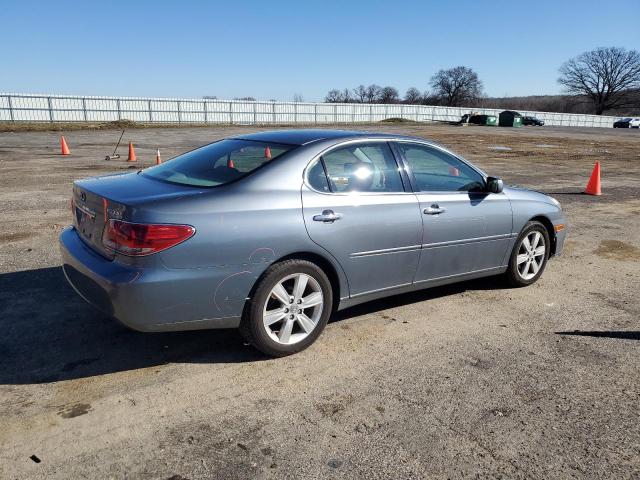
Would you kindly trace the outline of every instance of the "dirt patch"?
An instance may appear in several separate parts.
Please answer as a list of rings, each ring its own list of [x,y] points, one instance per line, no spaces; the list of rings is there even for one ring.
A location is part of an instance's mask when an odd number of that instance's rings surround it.
[[[191,478],[328,478],[397,478],[636,478],[640,465],[635,439],[640,438],[640,366],[638,329],[640,278],[637,259],[640,240],[638,185],[640,178],[640,136],[637,131],[557,128],[514,129],[390,123],[339,127],[415,135],[440,142],[506,182],[558,196],[569,224],[565,255],[552,259],[539,283],[523,289],[508,289],[497,279],[487,278],[371,302],[336,314],[314,347],[291,357],[268,361],[243,344],[235,332],[216,331],[146,334],[129,331],[87,305],[65,282],[57,239],[63,225],[70,224],[69,199],[72,182],[79,178],[127,170],[125,144],[135,143],[139,168],[152,165],[158,147],[164,159],[224,137],[278,127],[127,128],[120,147],[121,160],[104,162],[104,155],[112,152],[121,131],[88,130],[64,132],[73,154],[60,157],[58,132],[0,133],[0,412],[1,478]],[[582,195],[596,159],[602,163],[603,196]],[[488,150],[489,145],[510,147],[511,151]],[[43,460],[38,465],[27,456],[34,454]]]
[[[634,246],[622,241],[609,239],[601,241],[600,245],[593,253],[605,258],[624,261],[629,260],[640,260],[640,248]]]
[[[18,232],[14,233],[8,233],[0,234],[0,243],[6,243],[19,241],[27,239],[36,236],[32,233],[28,232]]]
[[[76,403],[65,406],[59,410],[58,415],[64,418],[68,419],[87,414],[91,409],[91,405],[86,403]]]
[[[316,409],[325,417],[332,417],[344,411],[348,406],[354,402],[353,396],[349,395],[334,395],[326,398],[325,397],[325,401],[316,404]]]

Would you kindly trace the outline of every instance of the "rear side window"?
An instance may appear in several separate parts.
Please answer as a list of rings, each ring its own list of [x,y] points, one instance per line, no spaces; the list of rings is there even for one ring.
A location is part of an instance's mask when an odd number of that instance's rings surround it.
[[[178,156],[167,162],[144,170],[143,175],[174,183],[194,186],[215,187],[238,179],[249,174],[266,163],[273,161],[295,147],[293,146],[273,143],[228,139],[205,146]]]
[[[333,193],[350,192],[404,192],[403,186],[398,167],[394,157],[387,143],[381,142],[353,144],[332,150],[321,157],[321,161],[316,162],[308,171],[308,180],[311,186],[320,191],[326,191],[327,187]]]
[[[418,190],[423,192],[460,191],[483,191],[485,186],[483,177],[477,172],[466,164],[455,157],[438,149],[422,145],[406,143],[397,143],[398,147],[402,152],[417,183]]]
[[[315,190],[327,193],[331,191],[329,185],[324,169],[321,159],[317,159],[314,163],[307,171],[307,178],[309,183]]]

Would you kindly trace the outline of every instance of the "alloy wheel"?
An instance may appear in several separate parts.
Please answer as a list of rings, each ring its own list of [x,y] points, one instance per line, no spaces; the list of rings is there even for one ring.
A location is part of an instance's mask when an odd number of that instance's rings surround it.
[[[265,303],[263,310],[263,325],[270,338],[280,344],[291,345],[302,341],[315,329],[322,314],[324,303],[323,293],[319,283],[312,276],[302,273],[297,273],[285,277],[273,287]]]
[[[545,253],[546,249],[544,236],[539,231],[535,230],[524,237],[519,248],[516,260],[518,275],[525,280],[529,280],[536,276],[543,265],[545,260]]]

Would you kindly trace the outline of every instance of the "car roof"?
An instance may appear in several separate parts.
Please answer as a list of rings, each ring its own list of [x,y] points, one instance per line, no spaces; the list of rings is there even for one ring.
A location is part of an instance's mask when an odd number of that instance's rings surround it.
[[[233,137],[237,139],[279,143],[293,145],[303,145],[322,140],[356,138],[366,138],[387,137],[411,139],[425,141],[425,139],[420,139],[394,134],[389,134],[377,132],[371,132],[352,130],[318,129],[285,129],[281,130],[267,131]]]

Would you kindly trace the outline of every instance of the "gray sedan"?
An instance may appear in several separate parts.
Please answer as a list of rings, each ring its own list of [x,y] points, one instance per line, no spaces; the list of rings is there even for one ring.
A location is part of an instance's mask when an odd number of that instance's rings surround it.
[[[419,138],[363,132],[324,130],[284,130],[233,137],[187,152],[163,164],[134,173],[119,174],[76,181],[73,186],[72,207],[75,223],[60,234],[65,276],[81,297],[129,327],[143,332],[238,327],[249,343],[270,356],[283,356],[303,350],[317,339],[334,311],[377,298],[480,277],[502,275],[511,286],[528,286],[539,279],[550,256],[561,254],[565,236],[565,219],[558,201],[541,193],[503,186],[501,179],[489,176],[459,156],[434,143]]]

